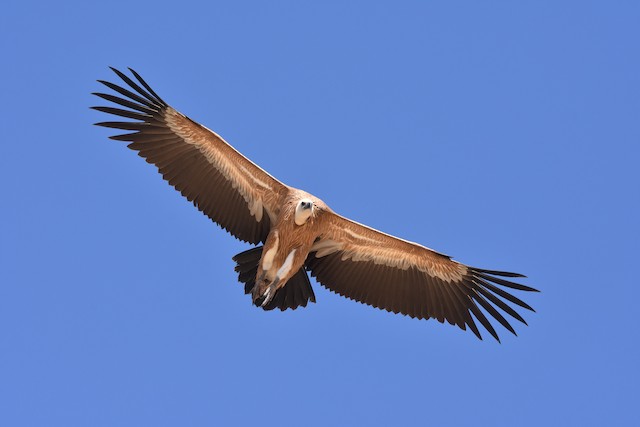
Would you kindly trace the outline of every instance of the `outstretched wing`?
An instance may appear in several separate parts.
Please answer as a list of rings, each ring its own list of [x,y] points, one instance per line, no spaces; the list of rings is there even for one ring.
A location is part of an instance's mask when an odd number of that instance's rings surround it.
[[[469,327],[479,339],[483,339],[473,317],[478,320],[495,339],[499,341],[498,335],[480,307],[512,333],[516,334],[512,326],[497,309],[526,324],[525,320],[503,300],[532,311],[531,307],[518,298],[505,291],[502,287],[526,291],[538,291],[532,288],[512,282],[501,277],[525,277],[520,274],[480,269],[466,266],[423,246],[388,235],[330,212],[325,213],[325,231],[312,248],[306,263],[312,275],[324,286],[341,295],[375,307],[421,319],[435,318],[442,323],[447,322],[464,330]]]
[[[106,81],[98,81],[120,95],[93,93],[99,97],[125,108],[107,107],[91,107],[96,110],[135,121],[112,121],[96,123],[96,125],[132,132],[109,137],[115,140],[131,142],[128,146],[149,162],[157,166],[163,177],[201,211],[237,238],[254,244],[265,241],[272,223],[276,220],[282,200],[288,188],[238,152],[214,132],[178,112],[162,100],[136,72],[130,69],[137,83],[118,70],[111,68],[131,90]]]

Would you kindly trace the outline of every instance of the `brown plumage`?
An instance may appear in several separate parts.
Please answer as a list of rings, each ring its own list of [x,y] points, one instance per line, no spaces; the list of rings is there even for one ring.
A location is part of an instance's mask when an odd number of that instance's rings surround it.
[[[123,107],[91,107],[99,111],[133,120],[95,123],[100,126],[130,131],[111,139],[131,142],[128,146],[157,167],[164,178],[207,216],[239,239],[254,244],[265,243],[235,256],[240,281],[245,284],[245,293],[251,293],[254,304],[266,309],[294,309],[316,300],[306,271],[322,285],[341,295],[375,307],[421,319],[435,318],[442,323],[447,322],[464,330],[468,327],[481,340],[481,335],[476,320],[499,342],[499,337],[484,312],[515,334],[515,330],[501,312],[526,324],[525,320],[506,302],[534,311],[530,306],[505,290],[537,291],[504,278],[525,277],[515,273],[479,269],[463,265],[444,255],[423,246],[388,235],[338,215],[319,199],[307,193],[283,184],[242,155],[212,131],[183,115],[164,102],[135,71],[130,70],[137,82],[113,68],[129,89],[104,81],[99,81],[119,95],[95,93],[99,97]]]

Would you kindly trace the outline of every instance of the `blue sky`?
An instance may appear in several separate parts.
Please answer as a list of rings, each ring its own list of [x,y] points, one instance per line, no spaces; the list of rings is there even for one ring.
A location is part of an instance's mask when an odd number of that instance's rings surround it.
[[[638,373],[638,256],[640,252],[640,55],[640,7],[637,2],[208,2],[62,2],[8,2],[0,17],[2,154],[0,164],[3,192],[0,214],[0,424],[13,426],[328,425],[630,425],[637,421]],[[501,331],[502,345],[433,321],[419,321],[383,312],[341,298],[314,283],[318,303],[294,312],[264,312],[252,306],[236,280],[231,256],[247,248],[206,219],[124,145],[107,139],[111,132],[90,125],[105,118],[88,107],[100,102],[89,94],[101,88],[95,79],[115,79],[106,66],[134,67],[174,107],[223,135],[232,145],[281,180],[315,194],[341,214],[400,237],[425,244],[474,266],[523,272],[527,283],[543,292],[525,297],[538,313],[524,313],[530,326],[517,325],[518,338]]]

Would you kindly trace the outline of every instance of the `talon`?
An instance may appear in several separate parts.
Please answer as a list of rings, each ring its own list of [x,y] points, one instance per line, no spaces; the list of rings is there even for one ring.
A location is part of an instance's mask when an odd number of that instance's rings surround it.
[[[264,299],[260,305],[262,307],[266,306],[272,299],[275,293],[277,284],[278,284],[280,279],[277,276],[274,281],[268,286],[266,291],[263,293],[262,298],[265,298]]]
[[[262,307],[264,307],[270,300],[271,299],[270,296],[272,288],[271,285],[267,288],[267,289],[263,295],[263,302],[259,305]]]

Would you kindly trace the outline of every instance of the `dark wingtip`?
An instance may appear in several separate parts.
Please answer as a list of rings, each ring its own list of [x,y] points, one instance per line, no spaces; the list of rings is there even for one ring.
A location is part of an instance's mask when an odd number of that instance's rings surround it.
[[[128,68],[129,70],[138,81],[141,85],[142,84],[145,89],[149,91],[149,93],[159,101],[163,106],[167,106],[167,104],[150,86],[133,68],[129,67]]]
[[[131,142],[132,140],[132,135],[136,135],[138,133],[130,133],[128,134],[124,134],[114,135],[108,136],[109,139],[122,142],[122,141],[127,142]]]
[[[511,272],[494,270],[483,269],[475,267],[469,267],[472,269],[476,271],[488,274],[505,277],[512,277],[525,278],[528,276],[523,275],[523,274]]]
[[[119,70],[115,68],[110,66],[109,68],[120,77],[122,78],[124,75],[124,73]]]

